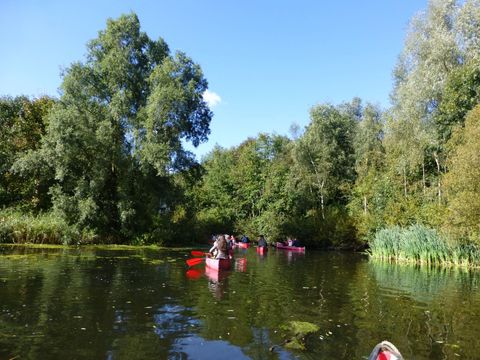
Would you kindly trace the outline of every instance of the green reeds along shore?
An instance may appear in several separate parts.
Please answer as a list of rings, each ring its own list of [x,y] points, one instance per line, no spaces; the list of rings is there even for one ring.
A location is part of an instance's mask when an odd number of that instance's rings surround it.
[[[94,241],[94,234],[86,230],[80,230],[68,224],[52,213],[46,213],[37,215],[25,214],[15,211],[5,210],[0,212],[0,243],[35,244],[60,244],[65,245],[83,243],[88,243]]]
[[[420,264],[450,266],[480,267],[480,247],[474,244],[450,243],[436,231],[421,225],[413,225],[407,228],[394,227],[383,229],[378,231],[370,245],[368,252],[371,258],[387,261],[402,262],[411,262]]]

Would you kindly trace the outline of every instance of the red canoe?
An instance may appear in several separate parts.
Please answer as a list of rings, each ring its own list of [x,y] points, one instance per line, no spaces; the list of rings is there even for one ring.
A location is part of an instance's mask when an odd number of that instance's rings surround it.
[[[278,242],[276,244],[277,249],[281,249],[300,252],[305,252],[305,247],[301,247],[289,246],[282,244],[284,243]]]
[[[215,259],[207,257],[206,260],[206,266],[210,268],[218,271],[219,270],[230,270],[231,266],[231,260],[229,259]]]
[[[268,248],[266,247],[256,247],[256,252],[261,255],[265,255],[268,251]]]

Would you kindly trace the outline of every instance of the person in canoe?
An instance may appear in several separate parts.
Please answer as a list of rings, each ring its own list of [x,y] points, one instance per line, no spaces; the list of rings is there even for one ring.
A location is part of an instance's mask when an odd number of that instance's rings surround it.
[[[235,244],[233,235],[231,235],[225,234],[225,238],[227,246],[227,252],[229,255],[233,255],[233,248]]]
[[[228,253],[227,241],[225,240],[225,236],[223,235],[219,235],[213,245],[209,251],[209,253],[217,259],[227,259],[229,258]]]
[[[367,360],[402,360],[404,359],[402,355],[398,349],[389,341],[383,341],[376,345]]]
[[[267,247],[267,243],[263,235],[260,235],[260,236],[258,240],[258,247]]]
[[[251,240],[247,237],[249,236],[243,235],[242,239],[241,240],[242,243],[249,243],[250,241]]]

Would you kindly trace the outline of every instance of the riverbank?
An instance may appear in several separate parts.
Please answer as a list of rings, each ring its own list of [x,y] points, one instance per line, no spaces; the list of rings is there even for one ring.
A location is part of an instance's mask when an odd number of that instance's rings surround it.
[[[60,218],[52,213],[43,213],[36,215],[22,213],[18,211],[6,209],[0,212],[0,243],[33,244],[67,245],[82,244],[91,244],[99,241],[98,237],[91,231],[84,229],[79,229],[68,224]]]
[[[383,229],[377,232],[374,238],[370,243],[368,253],[372,259],[378,259],[383,261],[404,262],[431,265],[469,267],[480,268],[480,247],[472,243],[459,243],[451,241],[444,236],[440,234],[435,230],[419,225],[413,225],[407,228],[394,227]]]

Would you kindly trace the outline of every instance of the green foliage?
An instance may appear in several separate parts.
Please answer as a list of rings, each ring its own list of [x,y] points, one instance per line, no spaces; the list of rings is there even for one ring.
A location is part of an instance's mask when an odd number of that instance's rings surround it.
[[[467,239],[478,244],[480,243],[480,226],[478,220],[480,216],[480,141],[480,106],[476,106],[468,115],[465,122],[465,127],[457,129],[449,143],[453,148],[451,156],[449,160],[449,171],[445,178],[445,185],[447,189],[449,198],[448,205],[448,214],[445,220],[444,226],[447,231],[456,238],[463,240]]]
[[[0,98],[0,140],[0,205],[7,206],[21,206],[27,209],[37,210],[46,208],[49,204],[49,199],[47,193],[49,182],[49,174],[42,168],[37,168],[23,176],[12,170],[12,166],[17,158],[25,153],[39,148],[41,138],[45,131],[47,121],[46,117],[55,101],[48,97],[41,97],[37,99],[30,99],[23,96],[14,98],[4,97]]]
[[[480,16],[478,2],[467,1],[460,4],[454,1],[430,1],[426,12],[420,14],[412,19],[403,50],[394,73],[395,83],[392,95],[393,105],[385,114],[386,121],[385,134],[382,138],[385,156],[378,157],[380,166],[364,169],[357,166],[358,175],[349,204],[349,209],[354,217],[359,237],[370,240],[378,230],[386,226],[407,226],[416,223],[447,229],[452,241],[462,241],[460,234],[465,237],[465,231],[454,231],[457,226],[451,217],[446,217],[447,208],[451,209],[449,194],[451,190],[447,185],[450,181],[449,171],[455,166],[456,159],[450,156],[456,145],[452,142],[446,144],[455,128],[464,123],[465,114],[478,102],[478,46],[476,38]],[[356,148],[357,162],[363,158],[361,148]],[[479,230],[469,225],[470,237]],[[474,210],[465,208],[465,214]],[[357,133],[361,133],[361,125]]]
[[[341,203],[355,178],[354,166],[355,162],[353,144],[355,125],[360,106],[358,100],[354,99],[351,104],[344,104],[336,107],[328,104],[315,106],[311,111],[311,122],[303,135],[295,144],[293,151],[295,169],[293,175],[296,176],[299,189],[314,195],[312,200],[323,208],[330,201]]]
[[[0,124],[4,130],[0,135],[0,206],[42,212],[38,218],[26,216],[36,226],[28,231],[18,212],[4,224],[3,239],[16,236],[12,229],[19,229],[20,238],[39,240],[38,229],[43,229],[53,237],[53,242],[64,241],[67,231],[73,231],[72,238],[84,239],[77,229],[99,236],[106,242],[130,241],[140,244],[170,244],[205,240],[212,233],[247,233],[252,239],[263,233],[272,242],[292,235],[310,247],[363,247],[370,243],[386,256],[405,257],[428,263],[449,263],[448,256],[465,261],[475,249],[462,244],[480,241],[479,146],[479,124],[480,54],[480,6],[478,1],[431,0],[426,11],[412,19],[394,74],[391,108],[384,111],[357,98],[339,105],[319,104],[310,110],[310,122],[302,132],[295,127],[293,139],[277,135],[260,134],[230,149],[216,147],[199,165],[183,145],[188,140],[195,146],[207,139],[212,115],[202,97],[208,85],[200,67],[183,53],[172,54],[163,39],[152,40],[141,30],[137,15],[131,14],[108,20],[107,25],[88,45],[86,61],[74,63],[64,71],[60,99],[0,98]],[[449,244],[426,228],[412,227],[414,223],[441,230]],[[407,244],[408,250],[397,248],[398,242]]]
[[[201,182],[197,186],[192,195],[196,198],[197,216],[203,237],[212,233],[225,232],[249,233],[252,238],[264,233],[275,240],[285,235],[281,229],[293,202],[295,194],[289,193],[287,188],[290,172],[289,140],[280,136],[270,136],[261,134],[257,139],[248,139],[237,148],[229,149],[216,148],[205,158],[203,165],[205,172]]]
[[[66,245],[73,244],[80,244],[96,242],[98,239],[93,232],[85,230],[81,230],[76,227],[68,225],[67,223],[53,213],[48,213],[33,215],[11,210],[5,210],[0,212],[0,243],[18,243],[41,244],[62,244]]]
[[[25,172],[36,167],[50,167],[54,173],[55,183],[50,188],[54,212],[69,224],[92,230],[105,237],[120,240],[151,231],[158,224],[163,224],[170,215],[162,216],[166,209],[175,209],[175,201],[170,193],[176,193],[171,174],[189,169],[193,164],[192,155],[183,149],[182,140],[191,141],[195,146],[206,139],[212,114],[201,96],[208,86],[199,66],[181,52],[172,57],[163,39],[154,41],[141,31],[139,21],[135,13],[108,20],[106,29],[99,32],[98,37],[88,44],[86,62],[73,63],[64,73],[61,98],[49,113],[47,131],[43,139],[41,148],[18,161],[17,168]]]
[[[449,140],[455,127],[459,125],[463,125],[466,114],[477,105],[480,99],[480,65],[478,61],[472,61],[463,66],[452,71],[447,79],[443,93],[442,100],[438,110],[434,118],[437,133],[440,141],[443,145]]]

